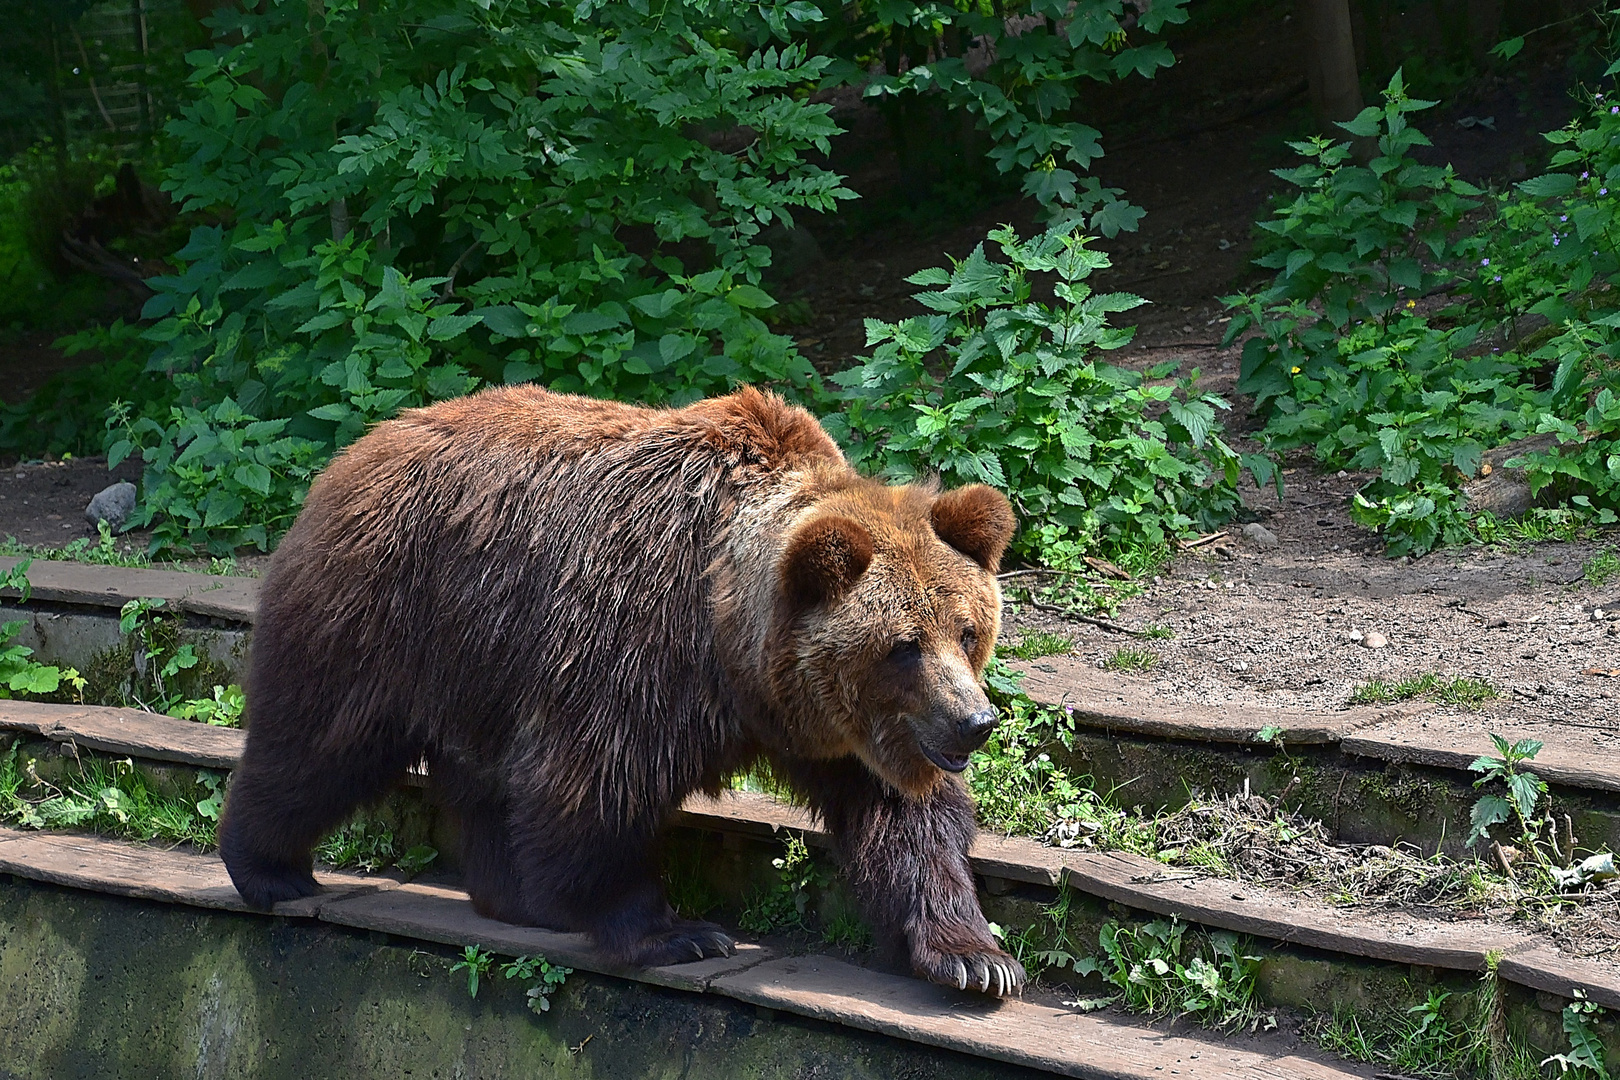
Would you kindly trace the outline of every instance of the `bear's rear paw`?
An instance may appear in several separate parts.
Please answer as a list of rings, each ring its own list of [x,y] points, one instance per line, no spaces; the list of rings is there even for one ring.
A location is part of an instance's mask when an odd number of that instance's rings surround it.
[[[734,954],[735,942],[718,926],[711,923],[692,921],[681,921],[669,930],[650,935],[638,943],[630,961],[638,966],[653,967],[692,962],[714,957],[725,957]]]
[[[1019,962],[1007,953],[992,949],[950,953],[932,952],[916,961],[918,973],[932,982],[959,990],[972,990],[1000,997],[1009,997],[1021,994],[1026,978],[1025,970]]]

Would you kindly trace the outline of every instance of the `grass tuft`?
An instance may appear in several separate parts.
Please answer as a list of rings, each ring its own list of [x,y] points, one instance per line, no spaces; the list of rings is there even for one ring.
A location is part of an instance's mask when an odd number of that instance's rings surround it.
[[[1153,650],[1131,647],[1122,647],[1115,650],[1104,662],[1104,667],[1110,671],[1141,673],[1154,669],[1160,662],[1160,657]]]
[[[1497,698],[1498,692],[1487,680],[1464,676],[1447,679],[1431,673],[1393,683],[1380,679],[1370,680],[1355,689],[1347,702],[1352,705],[1368,705],[1394,703],[1425,697],[1437,702],[1474,708]]]

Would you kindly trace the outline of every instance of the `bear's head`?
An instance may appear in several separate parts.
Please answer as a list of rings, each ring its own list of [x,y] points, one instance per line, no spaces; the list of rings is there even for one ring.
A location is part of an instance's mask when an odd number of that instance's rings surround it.
[[[924,485],[894,486],[867,480],[822,498],[796,521],[776,564],[777,604],[767,663],[775,698],[788,706],[790,750],[818,758],[854,754],[887,783],[914,795],[927,794],[945,773],[961,772],[998,720],[979,683],[999,631],[1000,599],[995,573],[1016,524],[1007,498],[989,487],[975,485],[941,493]]]

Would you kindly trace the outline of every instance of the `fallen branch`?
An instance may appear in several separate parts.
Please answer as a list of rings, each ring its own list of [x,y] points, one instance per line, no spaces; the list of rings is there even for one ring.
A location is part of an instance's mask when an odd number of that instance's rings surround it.
[[[1142,632],[1102,618],[1076,614],[1058,605],[1046,604],[1032,598],[1026,602],[1038,610],[1056,614],[1069,620],[1092,625],[1110,632],[1133,636],[1142,636]]]

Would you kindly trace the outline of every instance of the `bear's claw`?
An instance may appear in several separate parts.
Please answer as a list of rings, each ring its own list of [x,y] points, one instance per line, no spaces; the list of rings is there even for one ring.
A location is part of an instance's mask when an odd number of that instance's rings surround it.
[[[1025,971],[1019,962],[1006,953],[989,951],[954,955],[940,955],[933,964],[922,967],[921,973],[930,981],[962,991],[971,989],[998,997],[1014,996],[1021,993],[1026,977]]]
[[[667,932],[652,935],[643,941],[632,961],[641,966],[652,967],[695,962],[714,957],[730,957],[735,951],[735,942],[716,925],[699,922],[682,923]]]

